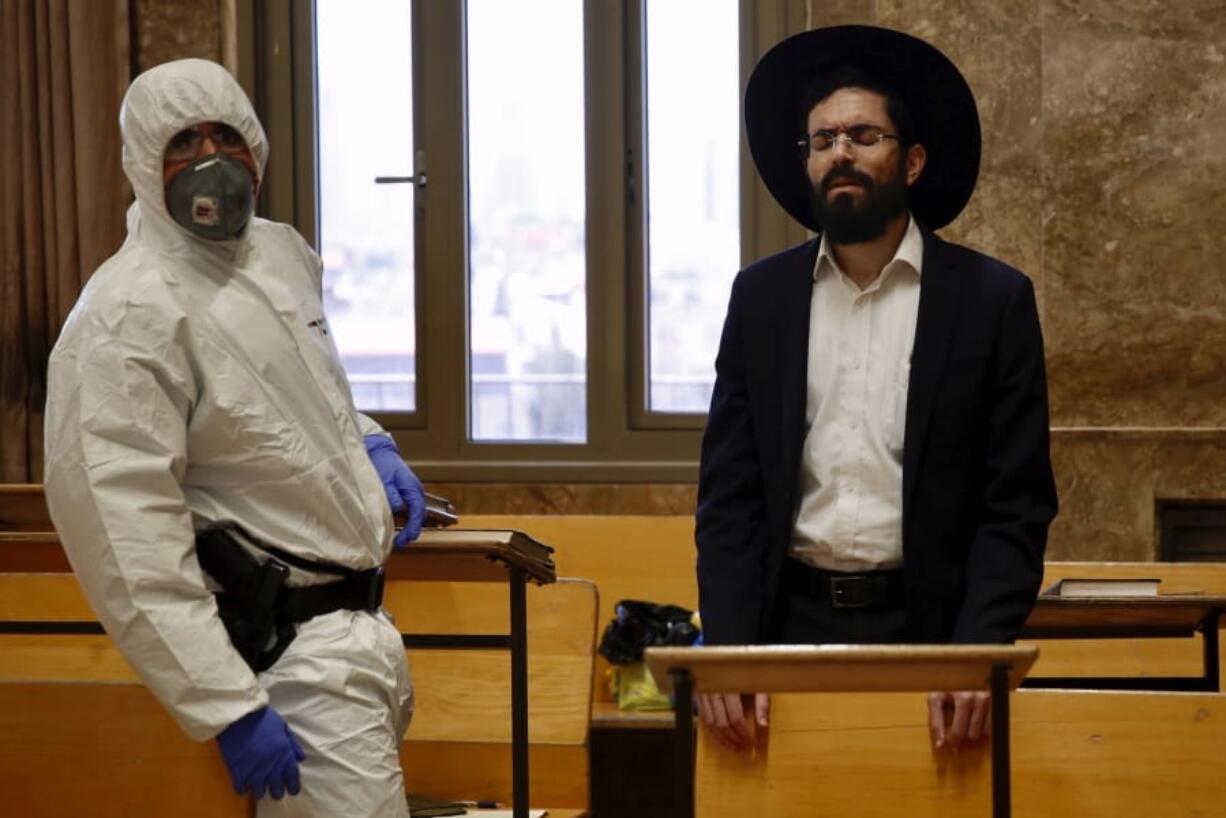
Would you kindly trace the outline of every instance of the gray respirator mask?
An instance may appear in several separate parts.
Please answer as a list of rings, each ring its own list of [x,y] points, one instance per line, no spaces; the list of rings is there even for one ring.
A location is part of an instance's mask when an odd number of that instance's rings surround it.
[[[166,188],[166,203],[172,217],[176,223],[196,235],[208,240],[219,241],[233,238],[240,234],[250,219],[254,209],[254,176],[242,162],[225,154],[215,153],[197,159],[177,173]]]

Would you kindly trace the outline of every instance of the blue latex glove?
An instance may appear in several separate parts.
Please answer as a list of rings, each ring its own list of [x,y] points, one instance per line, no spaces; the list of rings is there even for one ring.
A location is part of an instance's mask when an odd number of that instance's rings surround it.
[[[392,512],[396,513],[407,509],[407,522],[394,539],[394,547],[402,548],[419,536],[426,514],[426,503],[422,484],[401,458],[399,451],[393,440],[383,435],[371,434],[363,438],[369,456],[384,486]]]
[[[287,791],[294,796],[300,792],[299,763],[306,757],[304,752],[284,721],[274,709],[267,707],[242,717],[224,729],[216,738],[231,777],[234,789],[240,796],[249,792],[256,798],[262,798],[266,792],[274,799],[281,799]]]

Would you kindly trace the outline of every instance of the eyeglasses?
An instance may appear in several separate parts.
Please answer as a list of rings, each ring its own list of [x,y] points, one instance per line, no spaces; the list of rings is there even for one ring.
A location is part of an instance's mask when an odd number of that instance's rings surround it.
[[[830,150],[840,141],[846,141],[849,147],[872,148],[887,139],[899,139],[898,135],[886,133],[881,128],[871,125],[859,124],[838,132],[826,130],[815,131],[805,139],[798,140],[797,145],[806,156],[812,153],[821,153]]]
[[[194,159],[198,157],[202,148],[203,141],[207,136],[219,152],[229,154],[239,154],[249,149],[240,133],[230,126],[222,123],[202,123],[179,132],[171,139],[164,152],[165,161],[175,162]]]

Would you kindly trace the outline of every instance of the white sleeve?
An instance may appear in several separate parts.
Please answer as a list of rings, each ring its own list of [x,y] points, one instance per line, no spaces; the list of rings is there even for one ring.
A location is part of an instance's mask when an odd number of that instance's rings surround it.
[[[390,438],[392,437],[381,425],[367,415],[359,411],[355,411],[355,415],[358,427],[363,437],[370,435],[381,435]]]
[[[197,740],[209,739],[234,720],[267,704],[268,698],[251,670],[232,647],[196,557],[193,526],[181,487],[187,467],[187,428],[199,388],[179,337],[183,325],[159,316],[159,305],[125,303],[109,307],[103,315],[84,315],[71,325],[50,359],[46,427],[46,495],[51,514],[73,568],[97,616],[128,661],[188,735]]]

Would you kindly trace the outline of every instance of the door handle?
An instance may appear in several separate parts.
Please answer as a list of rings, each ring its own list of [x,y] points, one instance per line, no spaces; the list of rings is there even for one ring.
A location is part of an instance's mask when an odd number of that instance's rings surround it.
[[[377,184],[412,184],[419,188],[425,188],[427,184],[427,176],[424,172],[409,176],[376,176],[373,181]]]

